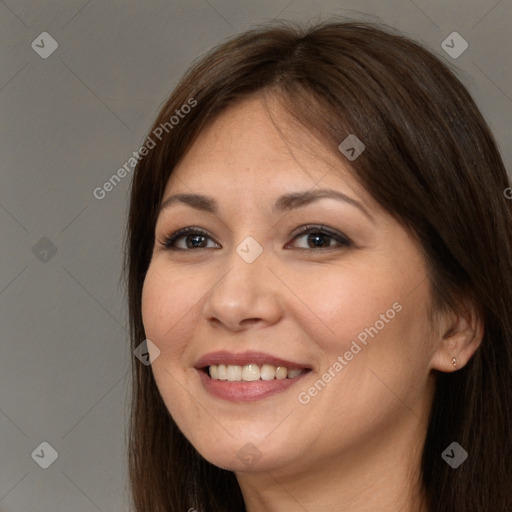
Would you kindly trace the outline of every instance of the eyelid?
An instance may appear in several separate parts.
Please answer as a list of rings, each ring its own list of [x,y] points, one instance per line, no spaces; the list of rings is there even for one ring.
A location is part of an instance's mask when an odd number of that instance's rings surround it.
[[[293,238],[298,235],[306,233],[310,231],[316,232],[320,232],[320,231],[346,238],[348,241],[348,238],[340,232],[323,224],[306,224],[300,226],[293,230],[290,236]]]

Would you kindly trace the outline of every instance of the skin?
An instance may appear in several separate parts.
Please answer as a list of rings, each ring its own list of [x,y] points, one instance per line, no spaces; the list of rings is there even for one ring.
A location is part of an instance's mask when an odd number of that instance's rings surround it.
[[[163,199],[177,193],[197,193],[214,197],[220,206],[216,215],[177,202],[160,212],[156,227],[156,243],[143,290],[143,320],[147,336],[161,351],[151,366],[165,404],[181,430],[203,457],[215,465],[235,472],[249,512],[276,511],[426,511],[420,503],[419,465],[434,388],[432,369],[456,371],[451,362],[454,356],[460,369],[480,344],[483,328],[471,307],[462,314],[443,314],[434,327],[426,319],[431,296],[425,264],[416,240],[385,212],[353,177],[347,160],[329,151],[289,119],[273,96],[256,95],[225,110],[204,130],[170,176]],[[314,370],[282,393],[251,403],[234,403],[210,396],[203,387],[194,364],[204,354],[219,350],[238,352],[257,350],[310,365]],[[305,405],[298,400],[351,346],[358,334],[374,324],[397,302],[403,307],[358,353]],[[338,190],[361,204],[366,213],[350,204],[327,197],[286,212],[272,212],[272,203],[283,194],[320,188]],[[343,247],[330,237],[321,248],[304,235],[293,238],[293,229],[306,224],[323,224],[348,236],[352,245]],[[187,249],[185,237],[177,242],[182,251],[166,250],[160,242],[177,229],[193,225],[209,232],[210,238],[200,239],[207,247]],[[264,251],[253,263],[247,263],[235,250],[248,235],[254,238]],[[236,456],[249,442],[256,447],[257,456],[251,465]]]

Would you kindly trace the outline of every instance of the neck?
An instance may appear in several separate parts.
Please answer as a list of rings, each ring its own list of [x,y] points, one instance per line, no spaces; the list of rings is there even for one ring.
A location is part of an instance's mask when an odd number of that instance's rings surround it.
[[[359,445],[308,464],[298,462],[294,468],[289,467],[256,473],[238,473],[237,478],[245,500],[247,512],[304,512],[308,511],[351,512],[428,512],[424,500],[424,493],[420,483],[420,468],[421,454],[427,425],[410,412],[398,430],[396,424],[391,426],[388,431],[365,440]]]

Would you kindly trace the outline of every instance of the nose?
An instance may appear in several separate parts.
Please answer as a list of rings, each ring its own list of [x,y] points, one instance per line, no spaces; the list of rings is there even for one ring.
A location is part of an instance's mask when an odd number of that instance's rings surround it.
[[[203,304],[203,316],[212,327],[223,328],[236,332],[244,330],[252,326],[266,326],[274,324],[282,317],[282,308],[280,288],[281,284],[274,274],[268,267],[269,261],[264,252],[254,261],[250,262],[246,261],[234,250],[225,261],[221,278],[208,294]]]

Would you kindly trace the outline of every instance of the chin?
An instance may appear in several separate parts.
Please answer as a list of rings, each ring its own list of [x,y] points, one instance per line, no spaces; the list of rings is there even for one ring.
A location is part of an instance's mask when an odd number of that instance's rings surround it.
[[[265,438],[265,434],[259,433],[252,436],[246,432],[243,436],[234,434],[232,438],[223,431],[225,438],[222,442],[206,442],[207,437],[203,434],[199,443],[192,443],[201,456],[213,465],[230,471],[241,472],[250,472],[271,471],[296,463],[297,451],[296,446],[287,446],[286,440],[276,436],[271,440]],[[270,432],[275,426],[265,432]]]

